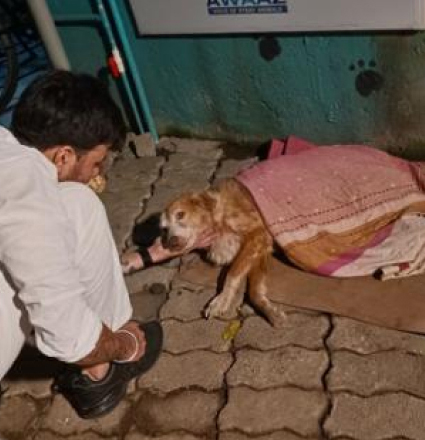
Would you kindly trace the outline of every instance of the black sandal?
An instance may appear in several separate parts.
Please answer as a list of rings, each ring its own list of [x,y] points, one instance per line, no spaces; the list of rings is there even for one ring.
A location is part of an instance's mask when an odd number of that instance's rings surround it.
[[[111,364],[109,369],[105,377],[98,381],[93,380],[87,375],[82,373],[80,369],[72,366],[67,366],[55,377],[52,387],[53,393],[61,393],[75,410],[79,417],[86,419],[90,419],[100,417],[109,414],[121,401],[124,397],[127,391],[128,381],[122,380],[119,374],[116,364]]]

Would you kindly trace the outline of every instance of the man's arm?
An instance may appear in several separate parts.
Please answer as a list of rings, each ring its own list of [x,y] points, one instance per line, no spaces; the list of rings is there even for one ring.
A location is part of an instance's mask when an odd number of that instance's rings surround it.
[[[163,247],[160,238],[155,241],[153,245],[146,250],[149,254],[153,264],[159,263],[179,256],[192,250],[208,248],[216,237],[216,234],[212,232],[206,232],[198,238],[193,247],[193,248],[184,252],[180,252],[172,251]],[[131,251],[132,252],[127,252],[122,255],[121,260],[122,269],[124,274],[129,274],[133,272],[144,268],[144,262],[139,252]]]

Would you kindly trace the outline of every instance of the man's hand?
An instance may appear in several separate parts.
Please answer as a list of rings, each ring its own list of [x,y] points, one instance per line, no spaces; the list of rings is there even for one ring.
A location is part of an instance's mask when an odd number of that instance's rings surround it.
[[[213,242],[217,239],[218,235],[215,231],[207,230],[202,232],[196,240],[193,246],[189,251],[191,251],[195,249],[205,249],[210,247]]]
[[[130,274],[134,272],[143,268],[143,262],[141,257],[139,253],[134,251],[126,251],[121,257],[121,262],[122,272],[125,274]]]

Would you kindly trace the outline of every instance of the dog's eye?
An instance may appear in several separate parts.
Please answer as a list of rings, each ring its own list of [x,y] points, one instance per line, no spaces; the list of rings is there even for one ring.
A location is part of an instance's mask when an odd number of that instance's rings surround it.
[[[175,216],[176,216],[177,221],[178,220],[182,220],[185,216],[185,212],[183,211],[178,211]]]

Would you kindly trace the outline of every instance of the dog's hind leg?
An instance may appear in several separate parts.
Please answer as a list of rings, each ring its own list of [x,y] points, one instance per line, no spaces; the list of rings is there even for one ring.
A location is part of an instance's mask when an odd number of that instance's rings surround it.
[[[253,306],[259,310],[269,321],[274,327],[278,327],[282,326],[286,319],[286,314],[272,303],[267,297],[267,286],[266,281],[268,260],[269,256],[267,254],[259,257],[253,265],[248,275],[248,279],[249,287],[248,292],[249,298]]]

